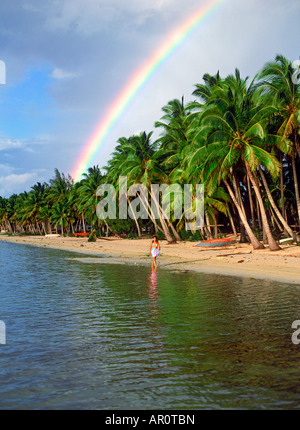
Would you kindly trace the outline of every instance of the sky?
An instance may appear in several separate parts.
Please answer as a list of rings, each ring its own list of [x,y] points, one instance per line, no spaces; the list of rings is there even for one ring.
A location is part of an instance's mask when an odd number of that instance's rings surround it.
[[[181,26],[201,5],[207,4],[209,0],[2,0],[0,4],[0,196],[8,197],[12,194],[27,191],[37,182],[48,182],[54,175],[55,168],[66,174],[72,173],[84,149],[107,111],[137,70],[146,63],[175,30]],[[300,0],[224,0],[209,17],[201,22],[148,79],[116,122],[92,160],[92,164],[102,167],[106,164],[120,137],[126,137],[145,131],[154,131],[153,138],[159,137],[159,131],[154,129],[154,123],[162,117],[162,109],[170,100],[183,97],[186,102],[194,100],[192,93],[197,83],[201,83],[204,73],[215,74],[218,70],[224,78],[238,68],[243,76],[253,77],[266,62],[274,60],[276,54],[282,54],[292,61],[299,59],[300,11]]]

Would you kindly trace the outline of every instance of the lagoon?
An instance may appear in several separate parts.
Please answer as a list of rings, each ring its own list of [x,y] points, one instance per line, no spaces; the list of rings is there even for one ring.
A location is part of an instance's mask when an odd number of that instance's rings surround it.
[[[161,267],[152,275],[150,266],[122,264],[95,263],[87,257],[69,252],[0,242],[1,275],[0,298],[0,319],[6,324],[6,345],[0,345],[0,409],[7,409],[256,409],[300,409],[299,366],[300,346],[291,342],[293,320],[300,320],[300,286],[262,280],[168,270]]]

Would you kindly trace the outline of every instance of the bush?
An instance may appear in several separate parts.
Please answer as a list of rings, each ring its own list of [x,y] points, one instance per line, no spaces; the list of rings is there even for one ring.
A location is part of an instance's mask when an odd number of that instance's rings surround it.
[[[97,236],[96,231],[93,230],[89,235],[88,240],[88,242],[96,242],[97,240]]]
[[[180,231],[180,235],[183,241],[184,240],[190,240],[192,236],[191,232],[190,231],[182,230]]]
[[[134,234],[136,233],[130,232],[129,231],[128,238],[129,239],[135,239],[138,237]]]
[[[159,239],[157,240],[164,240],[165,238],[165,234],[164,236],[163,232],[159,231],[157,232],[152,236],[156,235],[155,236]]]

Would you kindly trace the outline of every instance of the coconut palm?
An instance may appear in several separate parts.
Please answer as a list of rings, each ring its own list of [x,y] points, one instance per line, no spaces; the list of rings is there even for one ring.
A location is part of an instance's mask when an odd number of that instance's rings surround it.
[[[124,146],[128,154],[121,166],[123,176],[127,176],[128,184],[129,186],[135,183],[143,184],[147,189],[150,196],[153,200],[155,204],[163,232],[168,242],[172,243],[174,240],[170,232],[165,219],[164,219],[161,206],[155,195],[151,193],[151,184],[166,183],[167,177],[166,173],[162,170],[154,156],[157,145],[157,142],[152,143],[151,140],[152,132],[148,134],[143,132],[138,135],[132,136]],[[142,197],[141,202],[145,201]],[[152,211],[149,209],[150,215]]]
[[[88,168],[87,173],[84,173],[84,177],[81,182],[77,190],[78,195],[79,199],[79,203],[78,207],[80,211],[84,212],[86,217],[89,221],[93,228],[99,229],[101,225],[101,221],[97,216],[96,209],[99,202],[99,198],[97,195],[97,190],[103,179],[100,169],[98,165]]]
[[[65,234],[64,233],[64,227],[67,227],[70,221],[70,211],[69,213],[70,206],[69,202],[66,198],[65,200],[59,199],[53,206],[51,212],[51,220],[56,228],[56,230],[59,225],[61,229],[61,235]]]
[[[223,180],[244,224],[249,237],[254,248],[262,248],[262,244],[255,238],[241,205],[231,189],[230,180],[235,190],[237,187],[236,176],[237,166],[242,167],[249,178],[258,201],[263,222],[263,228],[266,233],[271,251],[280,249],[273,237],[271,232],[259,187],[258,187],[256,171],[262,163],[273,176],[279,175],[280,167],[278,160],[264,148],[264,142],[267,137],[264,120],[271,110],[259,104],[259,93],[256,89],[254,81],[248,86],[247,79],[242,80],[237,69],[234,76],[228,76],[221,85],[213,87],[210,105],[201,113],[201,120],[203,124],[203,131],[207,132],[207,141],[206,150],[207,157],[204,170],[210,178],[210,186],[215,186]]]
[[[291,161],[294,181],[295,193],[298,216],[300,223],[300,199],[299,186],[297,174],[297,163],[296,156],[300,157],[300,142],[299,138],[300,122],[300,84],[294,79],[295,71],[291,62],[281,55],[277,55],[274,62],[267,63],[259,74],[260,84],[267,94],[276,108],[276,116],[279,122],[277,133],[283,140],[288,139],[292,144],[292,148],[287,153],[291,156]]]

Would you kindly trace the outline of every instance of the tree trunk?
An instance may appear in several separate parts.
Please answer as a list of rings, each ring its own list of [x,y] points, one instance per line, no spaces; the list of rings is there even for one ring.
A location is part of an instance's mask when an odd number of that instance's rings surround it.
[[[171,221],[170,223],[170,227],[174,236],[177,242],[178,241],[182,241],[181,237],[180,236],[175,228],[172,223]]]
[[[86,233],[86,228],[84,216],[83,211],[81,215],[82,223],[83,233]]]
[[[259,171],[270,203],[276,215],[280,221],[282,225],[289,235],[297,242],[298,238],[296,234],[295,234],[287,223],[284,217],[280,212],[276,204],[275,203],[267,183],[264,173],[260,167],[259,166]]]
[[[281,249],[273,237],[269,226],[266,213],[263,202],[258,185],[257,184],[255,178],[247,161],[245,161],[246,169],[255,192],[259,205],[261,213],[263,226],[263,230],[264,230],[268,240],[270,250],[272,251],[276,251]]]
[[[213,214],[212,214],[214,222],[214,238],[217,239],[218,239],[218,225],[217,227],[218,222],[216,216]]]
[[[106,225],[106,237],[110,236],[109,235],[109,227],[105,219],[104,221]]]
[[[281,166],[280,177],[280,183],[281,201],[281,209],[282,215],[285,219],[285,210],[284,193],[284,182],[283,169],[282,154],[280,157]],[[287,219],[284,220],[287,221]]]
[[[207,212],[205,212],[206,228],[208,233],[207,235],[209,240],[213,238],[212,235],[210,224],[210,222]]]
[[[235,194],[235,197],[242,210],[245,219],[247,219],[243,203],[241,196],[240,189],[238,181],[233,174],[233,186]],[[248,242],[246,238],[245,230],[245,226],[240,216],[240,243],[246,243]]]
[[[141,201],[149,216],[154,225],[155,230],[156,234],[159,230],[160,231],[163,233],[163,230],[159,227],[155,218],[154,217],[151,207],[148,201],[148,207],[145,206],[144,199],[141,199]]]
[[[285,211],[284,192],[284,183],[283,166],[282,155],[280,152],[280,161],[281,165],[280,176],[280,184],[281,202],[281,210],[282,216],[285,220],[287,223],[286,211]],[[287,236],[288,234],[288,233],[284,227],[284,235]]]
[[[296,202],[298,217],[298,222],[300,226],[300,204],[299,187],[298,182],[296,169],[295,158],[296,157],[292,156],[292,165],[294,182],[295,194]]]
[[[273,220],[273,223],[274,227],[278,226],[276,227],[280,230],[279,231],[283,232],[284,230],[284,229],[280,224],[276,216],[275,212],[271,207],[270,210]]]
[[[250,180],[248,174],[247,177],[247,181],[248,191],[250,207],[251,212],[252,224],[252,228],[254,229],[256,228],[256,224],[254,208],[252,195],[251,188]]]
[[[163,218],[161,208],[155,196],[150,194],[153,199],[158,212],[159,217],[163,230],[163,232],[168,243],[174,243],[174,240],[172,236],[164,219]]]
[[[227,202],[227,212],[230,222],[233,233],[236,238],[237,234],[237,233],[233,218],[231,212],[229,208],[229,204]]]
[[[134,211],[132,209],[131,203],[129,199],[128,198],[127,196],[127,200],[130,208],[133,215],[137,230],[138,233],[138,237],[141,237],[141,232],[139,224],[137,219],[136,218]]]
[[[238,202],[227,180],[223,180],[228,190],[230,196],[238,211],[240,218],[244,225],[247,232],[252,245],[254,249],[264,249],[264,245],[260,243],[260,242],[254,234],[245,216],[241,207],[238,203]]]
[[[258,200],[256,197],[256,204],[257,214],[259,229],[261,231],[263,230],[260,211]]]
[[[52,234],[52,228],[51,224],[49,220],[46,221],[47,230],[47,234]]]

